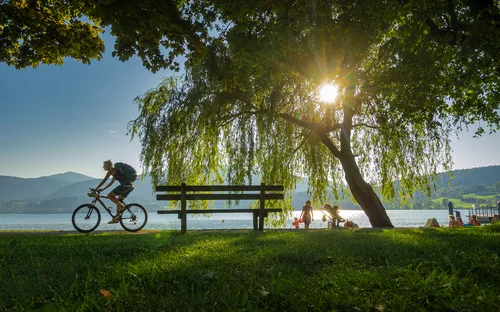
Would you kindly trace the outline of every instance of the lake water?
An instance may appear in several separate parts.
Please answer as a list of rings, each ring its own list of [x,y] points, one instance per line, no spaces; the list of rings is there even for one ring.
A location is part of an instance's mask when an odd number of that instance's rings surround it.
[[[71,214],[0,214],[0,230],[62,230],[69,231],[74,230],[71,221]],[[248,213],[233,213],[229,214],[213,214],[209,219],[201,215],[188,215],[187,226],[188,230],[201,229],[253,229],[252,215]],[[420,227],[425,225],[428,218],[436,218],[440,224],[448,225],[448,210],[388,210],[387,212],[395,227]],[[162,230],[180,230],[180,221],[176,215],[159,215],[154,211],[150,211],[148,215],[149,219],[145,229]],[[361,227],[371,227],[367,217],[362,210],[341,210],[340,214],[344,219],[353,221]],[[108,214],[101,211],[102,216],[101,223],[97,230],[122,230],[119,224],[108,225],[107,222],[110,218]],[[311,228],[327,228],[327,222],[321,221],[322,215],[322,211],[315,211]],[[457,210],[461,212],[462,218],[466,221],[467,210]],[[289,220],[286,224],[284,228],[293,228],[292,225],[293,220]],[[300,211],[294,211],[293,216],[300,216]]]

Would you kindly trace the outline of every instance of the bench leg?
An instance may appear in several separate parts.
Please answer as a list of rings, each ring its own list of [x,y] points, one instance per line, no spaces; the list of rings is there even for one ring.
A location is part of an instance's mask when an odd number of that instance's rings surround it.
[[[254,212],[253,215],[253,226],[254,230],[258,230],[258,212]]]
[[[264,226],[265,218],[268,217],[268,213],[266,212],[263,213],[259,212],[259,215],[258,230],[262,232],[264,230]]]

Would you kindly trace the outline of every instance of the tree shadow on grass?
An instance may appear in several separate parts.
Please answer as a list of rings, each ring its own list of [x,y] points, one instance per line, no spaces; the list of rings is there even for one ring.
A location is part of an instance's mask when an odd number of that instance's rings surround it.
[[[483,266],[481,272],[494,265],[494,255],[498,256],[498,242],[484,250],[484,263],[476,263],[473,255],[465,254],[460,257],[452,253],[458,248],[457,235],[471,244],[481,243],[480,238],[459,232],[388,231],[376,232],[326,231],[256,233],[252,231],[230,232],[191,232],[186,235],[164,232],[129,239],[125,236],[71,237],[50,244],[52,256],[42,247],[29,248],[38,242],[19,242],[27,248],[15,256],[26,260],[26,265],[16,265],[16,273],[26,270],[38,274],[44,273],[40,268],[33,269],[28,266],[39,256],[47,256],[46,263],[53,265],[46,273],[51,276],[44,285],[32,277],[24,281],[36,284],[33,289],[24,288],[30,295],[49,286],[59,295],[58,304],[60,310],[70,311],[84,307],[88,310],[101,310],[111,303],[113,310],[160,311],[246,310],[251,311],[322,311],[335,309],[341,311],[390,309],[399,311],[430,310],[495,310],[499,304],[492,301],[491,287],[499,284],[489,275],[479,279],[479,272],[465,271],[471,264]],[[109,289],[114,296],[108,300],[98,293],[97,288]],[[61,262],[61,266],[54,268],[56,262]]]
[[[413,310],[421,308],[428,310],[466,310],[478,304],[475,296],[483,292],[482,309],[489,310],[499,307],[492,302],[491,291],[482,292],[491,285],[492,280],[473,283],[468,277],[461,277],[446,258],[434,250],[448,251],[439,239],[432,239],[432,235],[423,243],[391,236],[401,234],[339,232],[325,231],[317,231],[308,233],[299,232],[265,233],[197,233],[179,239],[184,242],[173,249],[166,249],[154,259],[136,259],[135,263],[128,265],[134,274],[126,284],[142,282],[136,286],[144,291],[142,296],[158,298],[160,304],[151,308],[159,308],[189,310],[203,310],[210,306],[215,310],[288,310],[293,311],[316,310],[372,310],[387,305],[396,310]],[[123,308],[131,307],[131,302],[121,301]],[[171,300],[177,296],[184,300]]]

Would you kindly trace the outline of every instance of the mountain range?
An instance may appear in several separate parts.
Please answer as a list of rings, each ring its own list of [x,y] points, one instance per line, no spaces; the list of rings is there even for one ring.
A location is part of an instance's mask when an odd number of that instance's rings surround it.
[[[35,178],[23,178],[0,175],[0,213],[30,212],[34,213],[65,212],[72,211],[77,205],[89,202],[87,194],[89,188],[97,186],[100,180],[83,174],[72,172],[68,172]],[[459,197],[467,203],[471,202],[470,196],[464,194],[468,188],[472,192],[477,192],[473,186],[484,185],[480,190],[484,193],[489,186],[492,191],[494,185],[500,181],[500,166],[491,166],[476,168],[452,171],[453,178],[448,186],[450,173],[441,173],[436,181],[437,188],[446,192],[435,192],[433,197],[438,207],[442,206],[439,201],[443,201],[445,196]],[[136,201],[153,208],[160,208],[168,203],[156,201],[150,177],[145,175],[143,179],[136,181],[134,190],[128,198],[129,202]],[[308,198],[307,189],[307,180],[298,182],[292,199],[292,203],[296,209],[300,209]],[[344,209],[360,209],[354,202],[347,200],[342,200],[339,205]],[[460,190],[460,195],[449,195],[449,189]],[[388,209],[402,209],[403,207],[390,206],[390,203],[385,203]],[[494,199],[496,195],[492,194],[479,194],[484,198],[489,195]],[[258,179],[255,179],[254,184],[258,184]],[[421,197],[417,200],[424,201]]]
[[[0,176],[0,202],[14,200],[33,200],[46,198],[63,187],[76,183],[78,183],[92,179],[91,177],[82,174],[71,172],[64,173],[47,176],[36,178],[23,178],[7,176]]]

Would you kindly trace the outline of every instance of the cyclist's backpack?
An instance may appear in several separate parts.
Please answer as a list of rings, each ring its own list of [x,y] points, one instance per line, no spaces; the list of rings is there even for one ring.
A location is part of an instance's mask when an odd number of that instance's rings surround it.
[[[122,172],[127,180],[127,181],[132,182],[134,182],[138,178],[136,170],[131,166],[125,163],[118,162],[114,164],[114,167]]]

